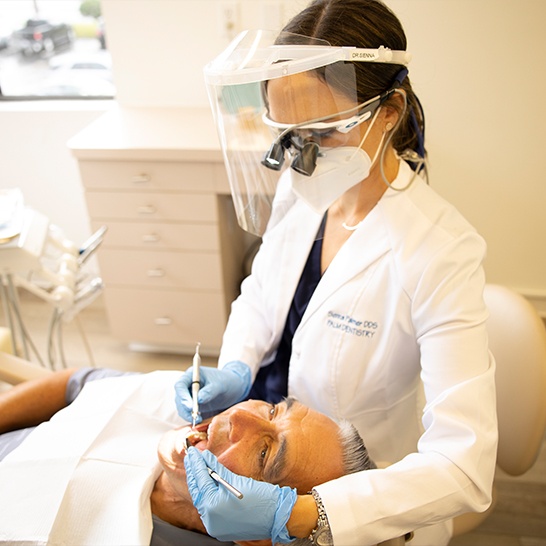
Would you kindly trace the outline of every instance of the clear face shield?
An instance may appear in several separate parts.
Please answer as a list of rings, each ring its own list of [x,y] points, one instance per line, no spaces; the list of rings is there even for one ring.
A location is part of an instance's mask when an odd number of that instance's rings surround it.
[[[243,229],[260,236],[268,226],[282,218],[300,194],[312,192],[311,205],[319,213],[323,203],[334,195],[327,173],[341,162],[355,164],[354,152],[362,142],[361,132],[357,128],[365,121],[373,120],[383,102],[394,92],[394,88],[363,103],[358,101],[355,62],[388,62],[404,65],[410,60],[406,52],[386,49],[362,49],[347,47],[333,47],[323,41],[286,33],[278,34],[267,31],[249,31],[239,35],[223,53],[205,68],[205,78],[223,153],[238,221]],[[361,176],[366,170],[362,161],[362,169],[351,176]],[[322,186],[328,195],[320,195]]]

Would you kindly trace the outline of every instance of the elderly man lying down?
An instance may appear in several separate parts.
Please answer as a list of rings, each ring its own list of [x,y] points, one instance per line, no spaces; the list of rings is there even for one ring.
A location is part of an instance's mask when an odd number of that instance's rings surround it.
[[[196,546],[221,543],[208,536],[188,493],[183,461],[188,425],[178,417],[173,400],[173,386],[180,372],[160,371],[147,374],[128,374],[102,369],[80,369],[57,372],[40,379],[21,384],[0,395],[0,530],[0,544],[27,544],[113,545],[117,546],[160,545]],[[276,406],[260,401],[242,402],[214,417],[193,441],[199,450],[211,450],[222,464],[234,472],[283,486],[288,485],[304,493],[320,483],[372,466],[363,443],[353,427],[344,422],[339,424],[289,398]],[[287,450],[283,458],[278,455],[281,441]]]

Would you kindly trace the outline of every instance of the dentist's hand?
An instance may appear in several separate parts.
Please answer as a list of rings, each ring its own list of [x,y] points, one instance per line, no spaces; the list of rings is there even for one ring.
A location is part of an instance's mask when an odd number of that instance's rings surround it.
[[[235,474],[224,467],[210,451],[201,452],[191,447],[184,460],[189,491],[208,533],[220,541],[272,539],[272,543],[289,543],[296,538],[289,535],[286,526],[298,496],[296,491],[288,487],[281,487]],[[208,472],[207,466],[216,472],[243,494],[243,499],[238,499],[223,486],[212,479]]]
[[[200,367],[200,380],[201,388],[198,395],[199,408],[201,415],[199,422],[203,419],[210,417],[244,399],[248,395],[252,383],[250,367],[240,361],[234,361],[227,364],[221,369],[206,367]],[[175,385],[176,398],[175,398],[178,414],[188,422],[192,422],[192,399],[191,395],[192,369],[187,369]]]

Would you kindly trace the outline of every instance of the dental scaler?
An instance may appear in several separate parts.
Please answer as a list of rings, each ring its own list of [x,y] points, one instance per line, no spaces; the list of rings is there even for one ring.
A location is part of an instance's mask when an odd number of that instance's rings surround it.
[[[198,401],[198,395],[200,387],[200,374],[201,358],[199,352],[200,343],[197,343],[196,350],[193,359],[192,387],[192,400],[193,404],[192,409],[192,427],[195,427],[197,419],[200,415]]]
[[[196,350],[193,358],[192,379],[192,429],[194,429],[196,425],[196,419],[200,416],[198,400],[198,395],[200,387],[200,373],[201,359],[199,352],[200,343],[197,343]],[[207,467],[208,472],[211,478],[225,487],[228,491],[239,499],[243,499],[243,494],[213,470]],[[189,436],[186,436],[184,448],[186,450],[190,447]],[[191,430],[189,434],[195,434],[195,431]]]

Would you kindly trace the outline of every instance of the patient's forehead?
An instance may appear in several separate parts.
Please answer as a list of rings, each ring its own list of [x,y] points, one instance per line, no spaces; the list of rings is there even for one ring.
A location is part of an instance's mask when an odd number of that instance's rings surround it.
[[[295,415],[294,424],[295,435],[290,442],[290,455],[287,459],[285,474],[291,487],[297,488],[300,493],[308,492],[313,486],[343,476],[343,453],[339,436],[340,426],[330,418],[319,412],[311,409],[296,401],[293,406]]]

